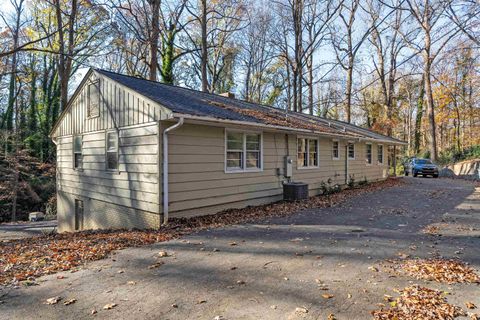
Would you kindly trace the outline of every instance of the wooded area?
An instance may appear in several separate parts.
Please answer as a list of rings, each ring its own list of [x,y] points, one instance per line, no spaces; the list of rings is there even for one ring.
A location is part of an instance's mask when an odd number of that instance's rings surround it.
[[[21,152],[28,152],[43,162],[54,162],[56,150],[47,136],[86,67],[94,67],[214,93],[234,92],[237,98],[290,110],[350,122],[407,141],[406,156],[419,155],[445,161],[466,153],[480,155],[480,75],[479,60],[480,38],[480,4],[474,0],[195,0],[3,0],[0,15],[0,129],[2,155],[11,170],[9,190],[17,190],[21,180],[18,156]],[[16,206],[16,191],[11,202]]]

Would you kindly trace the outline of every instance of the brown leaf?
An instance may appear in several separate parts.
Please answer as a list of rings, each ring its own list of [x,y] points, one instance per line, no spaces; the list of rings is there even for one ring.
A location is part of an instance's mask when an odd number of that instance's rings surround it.
[[[59,296],[55,296],[57,297],[53,297],[46,300],[46,304],[51,305],[56,304],[63,298]]]
[[[305,307],[297,307],[295,310],[296,314],[297,313],[305,314],[309,312],[309,310]]]
[[[111,303],[104,305],[103,309],[105,310],[109,310],[114,308],[118,305],[115,303]]]
[[[167,257],[170,255],[165,251],[160,251],[158,255],[161,257]]]
[[[165,263],[163,262],[157,262],[153,264],[148,267],[148,269],[154,269],[159,267]]]
[[[476,305],[474,303],[470,302],[466,302],[465,304],[468,309],[475,309],[476,307]]]

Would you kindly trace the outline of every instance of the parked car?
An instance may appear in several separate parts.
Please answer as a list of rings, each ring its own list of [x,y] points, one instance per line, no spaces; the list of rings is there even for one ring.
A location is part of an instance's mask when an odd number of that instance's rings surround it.
[[[417,177],[417,175],[427,176],[429,175],[435,177],[433,178],[438,178],[439,172],[438,166],[433,163],[428,159],[413,158],[405,163],[405,175],[407,176],[411,173],[413,177]]]

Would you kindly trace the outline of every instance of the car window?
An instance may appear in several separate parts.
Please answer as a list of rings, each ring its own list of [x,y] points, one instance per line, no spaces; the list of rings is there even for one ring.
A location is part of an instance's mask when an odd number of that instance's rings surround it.
[[[422,160],[417,160],[416,163],[419,164],[431,164],[433,163],[429,160],[425,159],[420,159]]]

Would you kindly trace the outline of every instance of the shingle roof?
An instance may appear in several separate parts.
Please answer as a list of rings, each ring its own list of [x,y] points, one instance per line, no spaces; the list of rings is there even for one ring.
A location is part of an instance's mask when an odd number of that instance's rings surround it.
[[[339,121],[332,120],[300,113],[289,112],[287,117],[285,111],[268,106],[248,102],[241,100],[190,89],[124,75],[104,70],[96,69],[97,72],[131,89],[169,109],[174,113],[227,120],[249,122],[257,124],[265,124],[298,129],[304,129],[324,133],[387,141],[394,143],[403,143],[402,141],[379,134],[367,129]]]

